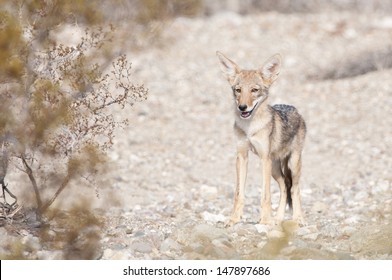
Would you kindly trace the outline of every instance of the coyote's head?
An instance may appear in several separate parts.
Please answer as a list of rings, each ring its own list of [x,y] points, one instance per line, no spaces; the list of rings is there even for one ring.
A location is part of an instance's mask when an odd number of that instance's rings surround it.
[[[251,117],[254,110],[268,98],[268,89],[278,77],[281,63],[281,55],[276,54],[267,60],[263,65],[263,66],[256,70],[242,70],[236,63],[225,56],[221,53],[217,51],[217,55],[220,61],[220,65],[223,73],[231,85],[239,114],[242,119],[247,119]]]

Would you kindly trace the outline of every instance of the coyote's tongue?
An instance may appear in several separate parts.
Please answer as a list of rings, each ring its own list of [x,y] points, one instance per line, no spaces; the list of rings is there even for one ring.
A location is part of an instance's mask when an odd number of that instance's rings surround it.
[[[241,117],[244,118],[248,118],[250,116],[251,112],[241,112]]]

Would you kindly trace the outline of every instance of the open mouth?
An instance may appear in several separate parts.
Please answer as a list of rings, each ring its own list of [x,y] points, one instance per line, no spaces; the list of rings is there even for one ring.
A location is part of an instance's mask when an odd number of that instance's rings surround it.
[[[244,119],[245,119],[249,118],[256,107],[258,103],[256,103],[256,105],[251,109],[253,110],[240,112],[240,117]]]

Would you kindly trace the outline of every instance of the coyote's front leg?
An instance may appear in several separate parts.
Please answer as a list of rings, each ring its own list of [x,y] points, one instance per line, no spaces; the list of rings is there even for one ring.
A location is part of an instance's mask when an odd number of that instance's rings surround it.
[[[234,196],[234,205],[231,216],[225,226],[231,226],[240,221],[243,213],[244,201],[244,192],[247,174],[248,154],[249,145],[246,140],[245,142],[239,142],[237,146],[236,172],[236,188]]]
[[[263,178],[261,204],[261,214],[260,223],[265,224],[271,224],[272,222],[272,218],[271,211],[272,213],[271,202],[271,198],[270,185],[272,169],[272,161],[270,157],[263,157],[262,162]]]
[[[272,173],[272,161],[269,148],[270,144],[269,137],[270,133],[262,133],[251,139],[251,143],[256,153],[262,161],[262,187],[261,208],[261,212],[260,223],[265,224],[270,224],[273,222],[271,212],[272,214],[271,202],[271,198],[270,185]]]

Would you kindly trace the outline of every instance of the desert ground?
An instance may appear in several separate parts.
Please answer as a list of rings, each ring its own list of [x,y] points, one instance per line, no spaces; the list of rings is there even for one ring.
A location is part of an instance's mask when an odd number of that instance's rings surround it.
[[[95,213],[105,221],[100,231],[99,247],[93,258],[102,259],[392,259],[392,17],[375,13],[334,12],[312,14],[283,14],[272,12],[244,15],[227,12],[196,18],[176,18],[164,24],[160,31],[145,40],[140,48],[130,48],[125,50],[133,67],[133,80],[146,86],[150,90],[147,101],[135,104],[131,110],[119,113],[129,116],[130,126],[118,132],[113,148],[109,154],[111,170],[98,197],[92,189],[87,193],[96,206]],[[235,179],[236,141],[233,133],[234,111],[231,89],[221,73],[216,55],[217,49],[245,68],[259,68],[272,54],[281,53],[283,63],[279,78],[270,90],[269,104],[291,104],[297,108],[306,121],[307,131],[300,185],[303,209],[308,225],[298,228],[288,212],[282,226],[259,225],[261,188],[261,163],[258,157],[250,155],[243,221],[226,229],[224,223],[232,211]],[[50,259],[63,258],[62,251],[43,246],[35,233],[27,228],[10,234],[10,224],[0,229],[9,233],[1,236],[5,243],[19,238],[32,249],[23,254],[27,258]],[[279,197],[279,187],[273,181],[272,188],[273,210],[277,208]],[[129,30],[124,33],[125,47],[131,38]],[[6,254],[9,249],[5,247],[1,250]]]

